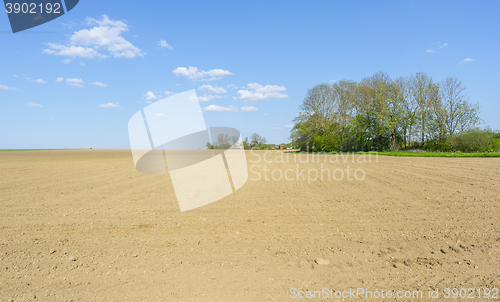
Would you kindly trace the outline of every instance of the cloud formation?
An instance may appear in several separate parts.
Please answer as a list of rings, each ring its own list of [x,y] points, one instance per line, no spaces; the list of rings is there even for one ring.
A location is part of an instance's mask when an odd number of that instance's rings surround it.
[[[118,103],[115,104],[110,102],[108,103],[107,103],[99,105],[99,107],[104,108],[112,108],[121,109],[121,108],[118,104]]]
[[[253,101],[273,99],[287,98],[289,96],[281,92],[286,91],[286,88],[283,86],[273,85],[269,85],[263,86],[257,83],[251,83],[247,85],[247,90],[239,90],[237,93],[239,94],[238,99],[244,101]]]
[[[97,81],[93,82],[89,84],[92,85],[103,87],[107,87],[107,85]]]
[[[198,101],[202,102],[209,101],[213,99],[223,98],[221,97],[223,96],[215,95],[205,95],[201,96],[198,96]]]
[[[459,63],[466,63],[475,61],[475,59],[467,58],[462,61]]]
[[[166,97],[167,97],[177,94],[177,93],[169,91],[165,91],[164,93]]]
[[[438,42],[437,43],[433,43],[430,45],[436,45],[438,49],[440,49],[444,47],[448,46],[448,43],[444,43]],[[428,49],[427,48],[426,53],[435,53],[437,52],[433,49]]]
[[[189,79],[195,81],[207,81],[220,80],[225,76],[233,74],[226,70],[218,69],[214,69],[207,71],[200,70],[196,67],[190,66],[188,68],[184,67],[179,67],[172,71],[173,74],[177,76],[185,76]]]
[[[43,107],[43,105],[35,103],[30,102],[25,104],[28,106],[31,107]]]
[[[158,43],[159,46],[163,48],[167,48],[168,49],[173,50],[172,46],[168,44],[165,40],[160,40]]]
[[[85,29],[75,32],[65,44],[57,43],[47,43],[48,48],[43,50],[44,53],[74,58],[77,57],[90,59],[99,58],[106,58],[111,56],[117,58],[133,58],[137,56],[143,56],[145,53],[121,36],[121,34],[128,31],[128,25],[121,21],[111,20],[107,15],[103,15],[101,20],[91,18],[87,18],[86,23],[90,26],[95,25],[90,29]]]
[[[0,84],[0,90],[17,90],[17,88],[11,87],[9,87],[5,85]]]
[[[227,92],[224,88],[216,86],[208,85],[203,85],[198,88],[200,90],[208,90],[210,92],[219,94],[223,93],[227,93]]]
[[[56,77],[58,78],[54,81],[57,82],[62,82],[66,81],[67,84],[71,86],[80,87],[78,88],[83,88],[85,83],[82,79],[78,78],[67,78],[66,80],[62,77]],[[93,82],[88,84],[96,86],[105,87],[107,87],[107,85],[97,81]]]
[[[83,88],[84,81],[82,79],[76,78],[67,78],[66,81],[67,84],[71,86],[80,87],[78,88]]]
[[[258,108],[253,106],[245,106],[241,107],[241,110],[245,112],[254,111],[258,111]]]
[[[217,105],[210,105],[202,109],[205,111],[222,112],[226,112],[237,111],[237,108],[233,106],[225,107]]]
[[[146,96],[146,100],[157,100],[158,98],[153,92],[149,91],[144,95]]]

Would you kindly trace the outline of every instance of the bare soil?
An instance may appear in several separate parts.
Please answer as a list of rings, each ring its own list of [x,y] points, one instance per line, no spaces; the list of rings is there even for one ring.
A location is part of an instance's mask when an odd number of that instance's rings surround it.
[[[247,183],[233,194],[206,206],[181,213],[168,175],[146,175],[135,171],[130,150],[93,150],[17,152],[0,152],[0,301],[220,301],[309,300],[291,298],[291,289],[315,291],[326,288],[338,291],[360,288],[397,291],[438,289],[441,296],[443,288],[500,288],[500,158],[430,158],[378,157],[378,162],[360,163],[358,158],[331,163],[332,155],[289,157],[284,163],[276,162],[282,152],[267,153],[265,163],[262,151],[247,153],[250,174]],[[314,176],[313,169],[346,170],[348,165],[350,170],[363,169],[364,180],[332,179],[308,179],[308,173]],[[288,169],[288,180],[278,177]]]

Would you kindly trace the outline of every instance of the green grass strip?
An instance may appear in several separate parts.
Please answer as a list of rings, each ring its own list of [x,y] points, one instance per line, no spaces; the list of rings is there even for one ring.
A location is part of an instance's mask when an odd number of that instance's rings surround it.
[[[476,152],[478,153],[471,153],[455,152],[457,153],[449,152],[411,152],[400,151],[396,152],[354,152],[354,154],[376,154],[384,156],[392,156],[415,157],[454,157],[477,158],[500,157],[500,153],[496,152],[482,153]],[[313,154],[353,154],[353,152],[308,152]],[[307,152],[293,151],[289,151],[285,153],[307,153]]]
[[[470,158],[477,157],[481,158],[492,157],[500,157],[500,153],[492,153],[494,152],[488,153],[465,153],[459,152],[455,153],[449,152],[378,152],[377,155],[394,156],[417,157],[463,157]]]
[[[71,149],[0,149],[0,152],[4,152],[17,151],[44,151],[61,150],[73,150]]]

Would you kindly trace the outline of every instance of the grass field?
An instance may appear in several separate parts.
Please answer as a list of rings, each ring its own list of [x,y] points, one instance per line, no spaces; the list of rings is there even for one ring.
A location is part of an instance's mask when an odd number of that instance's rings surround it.
[[[407,152],[401,151],[399,152],[378,152],[377,155],[394,156],[417,157],[465,157],[469,158],[474,157],[478,157],[482,158],[489,157],[500,157],[500,153],[493,153],[495,152],[487,153],[465,153],[459,152],[455,153],[449,152]]]
[[[481,158],[500,157],[500,153],[498,152],[479,153],[479,152],[475,153],[451,152],[415,152],[400,151],[396,152],[355,152],[354,154],[368,154],[368,153],[381,155],[384,156],[391,156],[414,157],[454,157],[477,158]],[[314,152],[314,154],[343,154],[340,152]],[[313,153],[311,152],[289,151],[288,153]],[[353,154],[348,152],[345,154]]]
[[[61,150],[71,150],[69,149],[0,149],[0,152],[4,152],[21,151],[44,151]]]

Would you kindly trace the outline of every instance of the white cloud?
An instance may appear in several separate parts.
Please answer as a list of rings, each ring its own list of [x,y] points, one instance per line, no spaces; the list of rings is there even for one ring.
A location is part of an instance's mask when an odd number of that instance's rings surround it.
[[[82,79],[72,78],[67,78],[66,81],[67,84],[73,86],[82,88],[84,83],[85,83]],[[102,87],[106,87],[108,85],[95,81],[97,82],[88,83],[88,84]],[[60,77],[59,76],[56,80],[56,83],[64,82],[64,78]]]
[[[231,89],[237,89],[240,87],[237,87],[237,86],[233,84],[230,84],[226,86]]]
[[[293,125],[286,125],[284,127],[288,128],[292,128],[295,126]]]
[[[176,94],[178,93],[167,91],[164,92],[164,93],[166,97],[168,97]]]
[[[196,67],[189,66],[188,68],[184,67],[179,67],[172,71],[174,75],[181,76],[185,76],[192,80],[197,81],[205,81],[220,80],[225,76],[233,74],[226,70],[218,69],[214,69],[207,71],[200,70]]]
[[[102,20],[87,18],[86,22],[88,26],[95,25],[93,28],[76,31],[65,44],[55,43],[47,43],[48,48],[43,50],[44,53],[70,57],[78,57],[91,59],[98,58],[106,58],[110,56],[117,58],[121,57],[130,58],[144,55],[141,50],[122,37],[121,34],[128,31],[128,25],[122,21],[110,20],[107,15],[102,15]],[[104,54],[100,52],[104,50],[108,52]]]
[[[203,95],[198,97],[198,101],[202,102],[209,101],[213,99],[223,98],[221,97],[223,96],[215,95]]]
[[[94,82],[89,84],[92,85],[103,87],[106,87],[107,85],[97,81]]]
[[[334,83],[338,81],[334,79],[335,80],[330,80],[329,83]]]
[[[188,100],[192,102],[198,102],[198,98],[196,94],[192,94],[189,98]]]
[[[78,64],[81,66],[85,66],[85,63],[82,62]]]
[[[276,130],[280,130],[284,128],[278,127],[273,128]]]
[[[92,48],[88,47],[76,46],[72,45],[68,46],[56,43],[46,43],[52,49],[44,49],[43,52],[48,54],[52,54],[56,55],[74,57],[78,57],[90,59],[99,58],[106,58],[107,56],[101,54],[96,50]],[[66,59],[62,62],[68,63],[72,60]]]
[[[74,78],[67,78],[66,81],[67,84],[73,86],[81,88],[83,87],[84,81],[82,79]]]
[[[149,91],[144,95],[146,96],[146,100],[157,100],[158,98],[153,92]]]
[[[258,108],[253,106],[245,106],[241,107],[241,110],[245,112],[252,111],[258,111]]]
[[[33,107],[44,107],[40,104],[30,102],[25,104],[28,106]]]
[[[226,107],[215,105],[210,105],[202,109],[206,111],[220,112],[224,112],[237,111],[237,108],[236,108],[232,106]]]
[[[13,87],[9,87],[5,85],[0,84],[0,90],[17,90],[17,89]]]
[[[436,48],[440,49],[444,47],[448,46],[448,43],[447,43],[435,42],[437,43],[433,43],[430,45],[434,45],[433,48],[438,47]],[[428,49],[427,48],[426,53],[436,53],[436,50],[434,49]]]
[[[173,50],[172,46],[168,44],[165,40],[160,40],[158,43],[160,47],[165,48],[172,50]]]
[[[208,85],[203,85],[198,88],[198,89],[203,90],[208,90],[209,92],[221,94],[219,93],[227,93],[227,92],[224,88],[216,86]]]
[[[67,64],[71,63],[71,60],[69,59],[64,59],[62,62],[65,64]]]
[[[104,108],[114,108],[121,109],[121,108],[118,104],[118,103],[115,104],[110,102],[108,103],[107,103],[99,105],[99,107]]]
[[[14,74],[12,76],[16,78],[18,78],[18,75]]]
[[[263,86],[257,83],[251,83],[247,85],[247,90],[240,90],[237,92],[239,95],[238,99],[245,101],[252,101],[274,99],[286,98],[289,96],[281,92],[287,89],[283,86],[273,85],[269,85]]]
[[[26,77],[26,81],[31,82],[33,82],[41,84],[45,84],[46,82],[42,79],[41,78],[37,79],[31,79],[30,77]]]
[[[207,75],[214,79],[220,79],[225,76],[229,75],[233,74],[232,73],[226,70],[218,69],[214,69],[204,72]]]
[[[61,21],[61,25],[62,25],[69,28],[70,29],[72,29],[73,26],[78,24],[72,21],[68,22],[70,23],[62,23]]]
[[[467,58],[465,59],[459,63],[464,63],[471,62],[475,61],[475,59]]]

